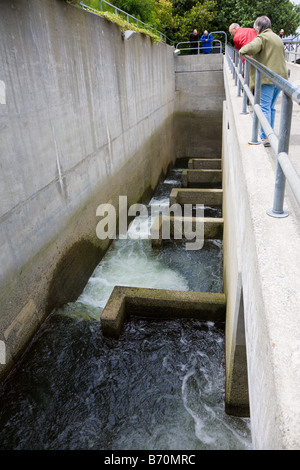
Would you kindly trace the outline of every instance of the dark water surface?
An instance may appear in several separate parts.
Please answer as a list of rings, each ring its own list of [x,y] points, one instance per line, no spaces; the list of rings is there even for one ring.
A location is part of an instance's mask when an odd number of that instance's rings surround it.
[[[52,315],[44,325],[22,362],[1,389],[0,440],[0,449],[43,449],[47,450],[104,449],[124,450],[129,449],[161,450],[246,449],[250,446],[249,421],[228,416],[224,413],[224,334],[214,324],[195,321],[165,321],[154,323],[141,320],[127,323],[119,340],[103,338],[99,321],[70,318],[68,310],[77,309],[74,305],[66,307],[65,311]]]

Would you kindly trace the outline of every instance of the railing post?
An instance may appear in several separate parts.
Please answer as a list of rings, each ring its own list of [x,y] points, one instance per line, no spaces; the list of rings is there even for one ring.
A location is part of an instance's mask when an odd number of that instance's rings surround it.
[[[243,64],[242,58],[240,58],[239,63],[238,71],[238,75],[243,75],[242,74],[242,62]],[[241,96],[241,82],[239,78],[239,76],[238,77],[238,91],[237,96]]]
[[[234,66],[235,66],[234,70],[235,76],[234,74],[235,82],[235,86],[237,85],[238,75],[237,71],[238,59],[238,54],[235,50],[234,61]]]
[[[281,109],[281,115],[279,136],[278,147],[278,155],[282,152],[288,153],[291,125],[292,115],[293,101],[287,94],[283,92],[282,104]],[[267,210],[267,214],[273,217],[282,218],[288,216],[288,212],[283,210],[284,197],[285,189],[286,178],[277,159],[275,186],[273,205],[272,209]]]
[[[233,49],[231,59],[231,69],[233,80],[235,76],[234,62],[235,60],[235,52]]]
[[[255,86],[254,105],[255,106],[256,104],[260,104],[261,90],[261,72],[258,70],[256,70]],[[250,142],[248,143],[254,145],[261,144],[258,140],[258,134],[259,120],[255,112],[254,111],[253,116],[252,137]]]
[[[246,84],[249,88],[250,74],[250,65],[248,61],[246,59],[245,63],[244,74],[244,78],[245,86]],[[242,110],[241,114],[249,114],[247,110],[247,94],[245,90],[244,89],[243,96],[243,103]]]

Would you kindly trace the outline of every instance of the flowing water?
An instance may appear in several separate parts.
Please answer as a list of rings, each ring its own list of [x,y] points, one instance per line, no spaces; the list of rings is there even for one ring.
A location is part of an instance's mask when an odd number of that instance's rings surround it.
[[[78,300],[52,313],[38,333],[17,366],[0,387],[0,449],[49,449],[160,450],[251,449],[250,420],[226,416],[224,409],[224,326],[193,320],[183,320],[150,322],[141,319],[127,322],[119,339],[104,338],[101,329],[101,313],[115,285],[215,292],[222,292],[222,241],[205,241],[204,247],[197,251],[186,251],[182,241],[166,241],[162,250],[151,249],[151,240],[143,236],[124,240],[115,240],[88,282]],[[181,169],[173,169],[163,183],[159,185],[150,204],[169,204],[168,196],[173,186],[180,186]],[[136,232],[137,227],[134,220],[129,229],[129,233]]]

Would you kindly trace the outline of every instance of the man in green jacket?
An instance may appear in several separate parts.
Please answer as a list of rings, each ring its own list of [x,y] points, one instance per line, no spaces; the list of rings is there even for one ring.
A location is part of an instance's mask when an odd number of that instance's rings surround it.
[[[263,16],[257,18],[254,24],[254,28],[257,33],[256,38],[240,49],[240,55],[249,55],[268,68],[285,79],[289,79],[287,70],[284,46],[282,40],[272,31],[270,18]],[[260,106],[272,128],[274,128],[275,116],[276,111],[275,106],[276,101],[281,90],[271,82],[267,77],[262,74],[261,101]],[[262,128],[260,136],[265,146],[270,146],[268,139]],[[250,77],[250,89],[254,89],[254,76]]]

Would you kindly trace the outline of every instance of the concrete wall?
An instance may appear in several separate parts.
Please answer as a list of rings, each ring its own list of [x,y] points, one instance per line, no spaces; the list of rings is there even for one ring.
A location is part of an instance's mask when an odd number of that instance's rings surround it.
[[[239,399],[232,387],[232,379],[240,380],[242,398],[249,397],[253,443],[255,449],[299,449],[300,437],[300,364],[299,356],[300,334],[300,267],[299,262],[300,232],[300,211],[290,199],[291,193],[286,191],[285,206],[290,211],[287,218],[272,218],[265,213],[272,207],[275,181],[276,159],[271,149],[267,149],[260,145],[249,145],[252,133],[252,114],[241,115],[243,97],[237,97],[237,88],[226,63],[224,73],[226,100],[224,107],[223,136],[224,246],[224,285],[227,302],[226,327],[226,405],[232,408],[235,400]],[[245,377],[239,376],[242,369],[239,359],[247,368],[248,390],[245,389]],[[246,345],[247,359],[241,352]]]
[[[6,346],[6,364],[0,364],[0,374],[6,372],[48,313],[57,305],[77,298],[108,245],[96,238],[96,209],[99,204],[110,201],[117,207],[119,195],[128,195],[128,205],[139,200],[154,189],[160,177],[174,158],[172,118],[175,106],[175,88],[173,48],[162,44],[156,45],[146,36],[137,33],[129,42],[124,40],[118,27],[104,19],[76,8],[61,0],[13,0],[2,2],[0,19],[1,49],[0,79],[1,83],[0,120],[1,149],[0,224],[1,262],[0,285],[0,342]]]
[[[176,158],[197,157],[220,158],[222,145],[222,116],[223,102],[225,95],[223,81],[223,54],[215,54],[205,55],[201,54],[190,56],[176,56],[175,61],[176,110],[175,119],[175,139]]]

